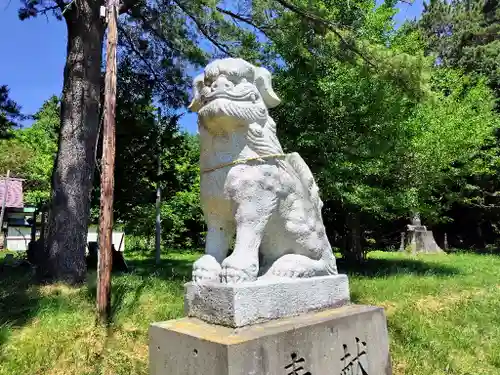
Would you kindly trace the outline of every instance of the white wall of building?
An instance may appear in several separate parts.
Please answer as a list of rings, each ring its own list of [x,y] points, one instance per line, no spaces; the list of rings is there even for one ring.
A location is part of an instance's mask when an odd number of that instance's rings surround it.
[[[21,227],[9,226],[7,229],[7,236],[5,239],[4,249],[15,251],[23,251],[27,250],[31,237],[31,227]]]
[[[12,251],[26,251],[31,238],[31,227],[23,227],[9,226],[7,232],[7,237],[5,238],[4,249]],[[123,231],[113,231],[112,236],[112,242],[116,250],[120,251],[124,251],[125,247],[125,235]],[[97,236],[98,228],[92,226],[89,230],[87,237],[87,242],[97,242]],[[37,239],[39,235],[39,231],[37,231]]]
[[[125,235],[123,231],[113,231],[112,236],[112,243],[117,251],[124,251],[125,247]],[[96,227],[90,227],[89,230],[87,238],[87,243],[90,242],[97,242],[98,234],[98,228]]]

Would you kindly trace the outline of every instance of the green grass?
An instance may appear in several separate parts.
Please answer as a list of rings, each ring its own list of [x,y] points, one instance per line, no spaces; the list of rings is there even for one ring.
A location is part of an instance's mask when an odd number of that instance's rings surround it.
[[[0,266],[0,374],[46,375],[69,374],[148,374],[147,328],[151,322],[181,317],[183,308],[183,283],[188,279],[192,261],[198,257],[198,253],[171,253],[163,258],[161,267],[155,268],[150,254],[128,254],[128,262],[133,270],[130,274],[113,275],[112,321],[108,329],[95,324],[95,273],[89,273],[88,285],[78,288],[72,288],[62,285],[41,286],[33,285],[30,270]],[[461,254],[412,257],[394,253],[372,252],[366,265],[358,269],[346,269],[339,261],[339,269],[349,274],[352,298],[357,303],[380,305],[385,307],[388,318],[394,374],[445,374],[449,375],[500,374],[500,352],[498,340],[500,333],[500,256]]]

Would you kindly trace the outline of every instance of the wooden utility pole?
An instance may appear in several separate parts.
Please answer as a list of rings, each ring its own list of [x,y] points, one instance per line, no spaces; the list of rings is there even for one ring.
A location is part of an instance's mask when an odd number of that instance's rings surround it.
[[[109,318],[111,294],[112,245],[113,211],[114,176],[115,154],[115,119],[116,99],[117,69],[116,54],[118,34],[117,28],[118,0],[108,0],[106,13],[108,24],[106,59],[105,90],[103,134],[103,148],[102,159],[99,233],[99,250],[97,284],[97,313],[101,322],[106,322]]]
[[[157,127],[158,131],[157,148],[157,167],[156,198],[156,220],[155,243],[155,257],[156,265],[159,265],[161,261],[161,187],[160,183],[161,169],[161,140],[163,133],[161,122],[161,110],[162,109],[158,108],[158,114]]]
[[[1,210],[0,217],[0,235],[2,231],[4,217],[6,208],[6,203],[8,195],[8,185],[10,173],[10,170],[8,170],[6,176],[4,180],[4,193]]]

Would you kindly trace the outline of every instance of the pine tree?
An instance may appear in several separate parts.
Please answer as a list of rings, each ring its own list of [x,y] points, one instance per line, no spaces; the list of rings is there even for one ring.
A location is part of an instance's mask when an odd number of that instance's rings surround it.
[[[495,92],[497,97],[500,98],[500,0],[454,0],[450,2],[443,0],[433,0],[428,4],[424,4],[424,11],[421,19],[418,24],[428,41],[427,52],[435,54],[438,63],[448,67],[461,68],[466,72],[480,74],[488,77],[490,86]]]
[[[100,9],[103,3],[96,0],[67,1],[63,0],[23,0],[18,16],[23,19],[51,13],[59,20],[64,20],[67,26],[67,51],[61,107],[59,144],[52,177],[51,201],[45,246],[46,262],[39,268],[41,276],[47,279],[62,280],[72,283],[79,283],[85,280],[86,271],[84,258],[96,156],[95,153],[101,114],[100,101],[102,82],[101,74],[102,48],[105,31],[105,19],[101,16]],[[165,105],[173,109],[181,107],[187,99],[187,89],[191,83],[190,72],[215,55],[232,55],[244,45],[247,51],[255,39],[251,34],[223,18],[211,2],[178,0],[145,2],[130,0],[120,3],[120,13],[124,15],[120,21],[120,54],[130,55],[134,60],[134,70],[148,75],[155,84],[155,96]],[[205,42],[205,49],[200,48]]]
[[[10,134],[10,130],[17,126],[17,121],[23,118],[20,112],[21,109],[19,105],[9,97],[9,88],[5,85],[0,85],[0,139],[9,137]]]

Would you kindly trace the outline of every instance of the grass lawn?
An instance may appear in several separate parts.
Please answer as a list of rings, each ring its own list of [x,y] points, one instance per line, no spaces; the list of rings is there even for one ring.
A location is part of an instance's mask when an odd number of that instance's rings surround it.
[[[128,374],[148,374],[147,328],[151,322],[181,317],[183,308],[183,284],[189,276],[191,263],[200,255],[196,253],[171,253],[164,257],[161,267],[155,268],[152,261],[153,255],[128,255],[128,262],[134,272],[113,276],[112,323],[108,328],[95,326],[95,273],[89,273],[88,285],[80,288],[70,288],[63,285],[41,286],[32,285],[29,271],[0,266],[0,374],[11,375],[104,374],[109,375]],[[432,374],[475,375],[500,374],[500,256],[461,254],[412,257],[394,253],[372,252],[367,265],[360,269],[343,269],[341,261],[338,268],[349,274],[353,302],[385,306],[389,324],[394,374]]]

